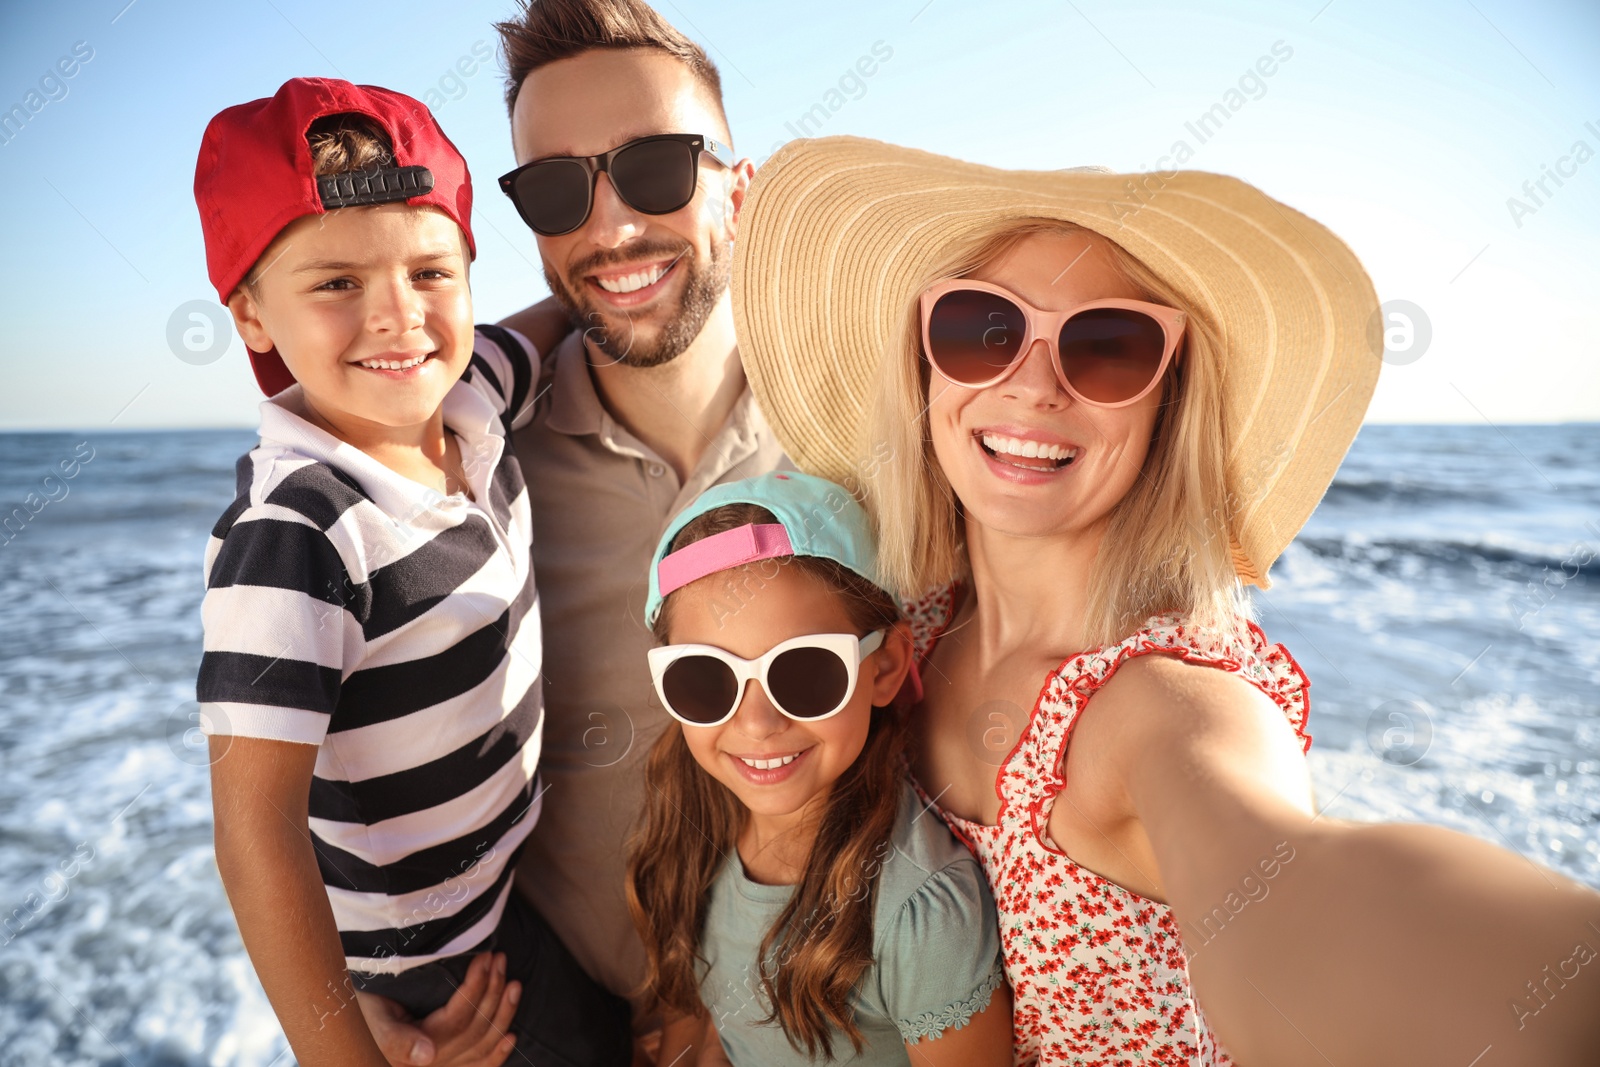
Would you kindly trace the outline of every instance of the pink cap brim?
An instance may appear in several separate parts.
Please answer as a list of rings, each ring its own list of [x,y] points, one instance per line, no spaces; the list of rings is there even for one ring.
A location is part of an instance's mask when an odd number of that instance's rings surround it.
[[[774,557],[795,555],[786,527],[780,524],[750,524],[705,538],[662,558],[658,566],[659,597],[664,597],[702,577],[745,564]]]

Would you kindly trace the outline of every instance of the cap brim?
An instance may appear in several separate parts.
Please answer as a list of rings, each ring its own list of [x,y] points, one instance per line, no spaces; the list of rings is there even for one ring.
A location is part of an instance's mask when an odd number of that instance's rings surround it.
[[[264,394],[270,397],[293,385],[296,381],[274,348],[262,354],[249,349],[250,361],[257,381]]]

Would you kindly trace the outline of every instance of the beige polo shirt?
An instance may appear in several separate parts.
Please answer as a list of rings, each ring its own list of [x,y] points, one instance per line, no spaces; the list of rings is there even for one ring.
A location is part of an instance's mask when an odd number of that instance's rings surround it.
[[[529,493],[533,520],[533,560],[543,614],[545,713],[540,771],[545,787],[541,815],[517,871],[516,882],[591,975],[618,995],[633,996],[644,977],[644,953],[626,907],[623,887],[625,843],[642,803],[644,762],[650,747],[671,721],[653,691],[645,658],[654,641],[642,620],[648,568],[659,538],[672,518],[706,489],[789,465],[747,388],[686,483],[680,484],[674,469],[609,415],[596,392],[579,335],[574,332],[553,350],[554,378],[537,402],[533,421],[513,438]]]

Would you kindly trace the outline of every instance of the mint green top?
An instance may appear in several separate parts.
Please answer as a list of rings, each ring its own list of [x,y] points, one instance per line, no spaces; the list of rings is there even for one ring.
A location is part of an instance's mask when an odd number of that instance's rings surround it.
[[[910,1065],[903,1043],[940,1035],[947,1028],[959,1028],[988,1006],[993,990],[1005,981],[995,906],[980,866],[934,812],[924,810],[908,782],[903,787],[899,815],[879,869],[874,925],[875,962],[865,973],[854,994],[855,1020],[867,1043],[859,1058],[842,1032],[833,1040],[834,1062],[869,1067]],[[768,1010],[760,985],[757,956],[761,940],[793,893],[794,886],[757,884],[746,877],[736,849],[712,886],[701,950],[710,966],[702,972],[701,995],[734,1067],[774,1067],[816,1064],[792,1046],[778,1024],[760,1025]]]

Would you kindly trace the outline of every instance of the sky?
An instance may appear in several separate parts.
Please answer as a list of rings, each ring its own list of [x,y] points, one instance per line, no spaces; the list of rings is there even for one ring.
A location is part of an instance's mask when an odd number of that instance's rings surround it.
[[[792,3],[661,0],[658,10],[706,48],[721,69],[736,151],[759,162],[796,133],[863,135],[1003,167],[1047,169],[1095,163],[1123,171],[1154,169],[1183,142],[1192,168],[1236,175],[1329,226],[1362,257],[1385,304],[1392,343],[1368,417],[1373,422],[1521,423],[1600,419],[1600,7],[1592,0],[1242,0],[1175,4],[1137,0],[814,0]],[[479,321],[492,321],[547,294],[534,241],[493,181],[513,164],[493,22],[515,10],[514,0],[349,4],[288,0],[224,4],[186,0],[95,0],[6,6],[0,13],[0,112],[21,104],[27,119],[0,128],[0,182],[9,208],[0,216],[0,430],[254,426],[259,399],[241,342],[224,321],[208,282],[191,183],[204,124],[223,107],[272,94],[287,77],[322,75],[387,86],[427,100],[476,175],[474,294]],[[1197,119],[1220,102],[1228,120],[1199,137]],[[870,78],[853,73],[862,56],[880,60]]]

